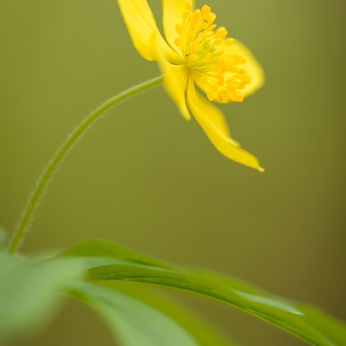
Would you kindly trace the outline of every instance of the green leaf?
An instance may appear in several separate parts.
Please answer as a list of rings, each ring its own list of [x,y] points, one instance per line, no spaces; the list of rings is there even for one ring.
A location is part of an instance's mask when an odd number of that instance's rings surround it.
[[[149,305],[135,298],[108,287],[85,282],[81,282],[73,284],[72,295],[86,302],[100,312],[109,325],[114,334],[115,338],[119,338],[122,345],[131,346],[158,346],[196,346],[200,345],[192,335],[178,323],[174,319]]]
[[[97,282],[124,280],[128,282],[144,283],[178,289],[198,294],[221,301],[273,324],[297,336],[313,345],[325,346],[346,345],[346,327],[344,323],[336,320],[313,307],[293,302],[277,297],[248,284],[240,280],[209,272],[200,270],[185,269],[168,264],[109,242],[95,240],[84,243],[65,252],[64,256],[80,257],[86,269],[89,268],[85,276],[85,280]]]
[[[156,290],[153,292],[152,287],[140,285],[134,285],[131,283],[116,281],[103,281],[101,284],[121,292],[145,303],[169,316],[176,321],[198,341],[198,345],[205,346],[225,346],[238,345],[234,342],[224,336],[220,331],[216,330],[203,320],[188,310],[175,300],[169,299]]]
[[[157,267],[168,269],[174,269],[178,267],[165,262],[140,253],[117,244],[108,241],[100,240],[89,240],[77,245],[70,249],[63,252],[60,256],[67,257],[75,257],[82,258],[85,266],[89,268],[101,265],[112,264],[116,264],[135,263],[141,265]]]
[[[319,309],[311,306],[305,305],[301,305],[300,308],[308,318],[310,323],[318,330],[323,333],[330,336],[330,339],[337,345],[346,345],[345,326],[344,322],[331,317],[327,315]]]
[[[74,263],[68,260],[58,260],[43,262],[37,264],[27,259],[0,253],[0,342],[7,340],[14,336],[34,330],[46,322],[48,317],[55,311],[59,291],[67,287],[67,281],[76,278],[80,273],[81,267]]]

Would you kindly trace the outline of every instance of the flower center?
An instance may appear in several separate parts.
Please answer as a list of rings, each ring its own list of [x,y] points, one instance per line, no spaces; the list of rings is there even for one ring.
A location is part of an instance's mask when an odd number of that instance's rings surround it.
[[[216,100],[222,103],[226,103],[230,100],[239,102],[243,101],[244,95],[242,92],[246,85],[251,83],[251,78],[244,69],[240,68],[239,65],[245,64],[246,60],[242,56],[231,52],[230,47],[236,42],[231,38],[227,38],[228,33],[224,27],[220,27],[216,30],[216,24],[213,24],[216,18],[215,14],[211,12],[211,7],[204,5],[202,8],[191,11],[192,4],[191,0],[186,0],[186,9],[182,16],[182,22],[175,25],[175,29],[179,36],[174,41],[176,45],[180,48],[184,61],[196,83],[206,92],[207,96],[210,101]]]

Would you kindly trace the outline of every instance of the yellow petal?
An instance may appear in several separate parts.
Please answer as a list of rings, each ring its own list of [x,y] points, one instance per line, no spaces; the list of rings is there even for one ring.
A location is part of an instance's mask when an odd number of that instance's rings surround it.
[[[177,50],[177,46],[175,45],[174,40],[178,37],[178,33],[176,31],[175,27],[178,23],[182,24],[183,20],[182,16],[186,8],[185,6],[186,0],[163,0],[162,6],[163,10],[163,25],[165,36],[167,41],[173,49]]]
[[[132,40],[135,47],[142,57],[150,61],[158,59],[157,55],[159,50],[168,54],[171,50],[162,37],[157,27],[155,19],[151,10],[146,0],[117,0],[119,6],[124,20]]]
[[[260,88],[264,83],[264,73],[262,68],[250,50],[244,45],[237,40],[230,46],[225,46],[225,54],[232,54],[241,55],[246,59],[246,63],[239,66],[248,72],[247,73],[251,78],[251,83],[245,87],[245,89],[241,91],[245,96],[249,96]]]
[[[260,166],[257,158],[248,152],[240,148],[238,144],[225,134],[223,126],[218,122],[222,113],[210,103],[201,97],[196,91],[192,80],[190,80],[188,85],[187,94],[187,99],[188,105],[192,113],[211,141],[218,150],[224,155],[230,159],[242,164],[256,169],[260,171],[265,171]]]
[[[207,115],[209,119],[215,126],[224,136],[229,137],[230,142],[231,141],[235,143],[233,144],[239,146],[237,142],[230,138],[230,134],[229,130],[228,125],[222,112],[209,101],[203,98],[198,94],[196,96],[198,100],[197,101],[198,105],[199,103],[199,108],[203,110],[203,113]],[[196,89],[192,85],[192,83],[190,88]],[[196,90],[195,93],[197,93]]]
[[[186,120],[190,120],[191,117],[186,104],[186,88],[188,76],[188,70],[185,65],[177,65],[169,63],[161,53],[161,57],[159,61],[159,65],[162,73],[164,77],[163,84],[166,90],[169,95],[177,105],[181,113]]]

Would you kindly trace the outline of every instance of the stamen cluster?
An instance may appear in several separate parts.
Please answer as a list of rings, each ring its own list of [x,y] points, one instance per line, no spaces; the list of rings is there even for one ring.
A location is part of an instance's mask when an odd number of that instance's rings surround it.
[[[246,60],[241,55],[231,54],[228,48],[233,45],[235,41],[231,38],[227,38],[228,32],[224,27],[218,27],[214,23],[216,16],[211,10],[209,6],[204,5],[202,9],[198,9],[191,11],[192,4],[191,0],[186,0],[186,9],[182,16],[182,22],[175,25],[175,29],[178,35],[174,42],[181,50],[184,61],[196,83],[206,92],[207,96],[210,101],[216,100],[222,103],[226,103],[231,100],[239,102],[243,101],[244,95],[241,91],[245,88],[246,85],[251,83],[251,78],[244,69],[240,68],[239,65],[245,64]]]

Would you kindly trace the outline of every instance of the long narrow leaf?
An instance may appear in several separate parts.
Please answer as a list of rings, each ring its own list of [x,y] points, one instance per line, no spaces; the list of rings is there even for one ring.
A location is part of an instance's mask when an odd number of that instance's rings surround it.
[[[288,301],[265,292],[238,279],[226,277],[222,275],[201,270],[185,269],[168,264],[109,242],[101,241],[91,241],[80,245],[65,252],[63,256],[71,256],[76,257],[83,261],[86,270],[85,280],[94,282],[109,281],[123,281],[149,284],[178,289],[198,294],[224,302],[273,324],[291,333],[313,345],[325,346],[346,345],[346,328],[344,323],[336,320],[313,307],[306,305]],[[107,248],[108,257],[104,257],[103,247]]]
[[[131,283],[116,281],[102,281],[101,284],[121,292],[145,303],[169,316],[179,323],[185,329],[198,341],[198,345],[203,346],[234,346],[236,345],[235,341],[231,341],[230,339],[223,336],[221,332],[217,330],[204,321],[199,317],[192,313],[175,300],[169,299],[156,289],[154,291],[152,287],[140,285],[134,285]]]
[[[148,292],[139,293],[132,289],[126,289],[127,292],[121,292],[121,287],[107,287],[91,283],[83,282],[73,283],[70,293],[73,296],[87,303],[97,310],[109,325],[115,337],[125,346],[177,346],[212,346],[216,345],[223,346],[227,345],[231,346],[231,343],[227,343],[218,336],[209,334],[200,329],[201,337],[206,336],[206,338],[196,338],[194,321],[186,322],[186,313],[179,312],[179,319],[184,315],[185,323],[178,322],[176,318],[173,318],[172,313],[168,314],[157,307],[153,307],[153,300],[158,303]],[[148,300],[151,300],[151,304],[148,304]],[[177,314],[177,308],[173,311]],[[132,292],[131,296],[128,291]],[[140,300],[137,296],[141,296]]]

